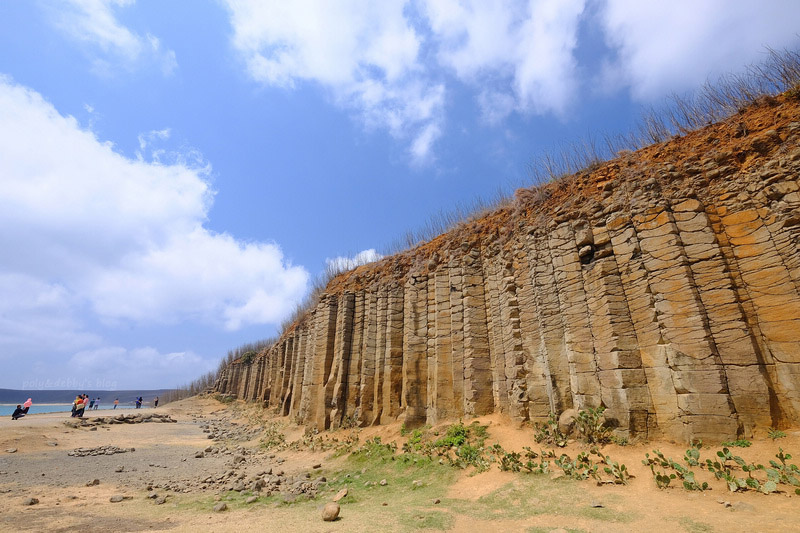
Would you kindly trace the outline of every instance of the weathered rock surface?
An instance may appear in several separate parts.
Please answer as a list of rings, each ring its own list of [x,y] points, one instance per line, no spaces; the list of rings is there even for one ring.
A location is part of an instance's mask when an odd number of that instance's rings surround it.
[[[543,421],[549,413],[605,405],[607,418],[624,435],[685,439],[748,436],[756,429],[800,423],[800,103],[780,97],[775,105],[758,105],[721,123],[639,151],[538,189],[518,191],[514,202],[413,249],[355,269],[333,279],[315,307],[288,329],[274,346],[251,359],[232,362],[221,375],[215,389],[245,400],[258,400],[279,412],[323,430],[354,422],[362,426],[402,420],[410,427],[444,419],[502,411],[517,420]]]

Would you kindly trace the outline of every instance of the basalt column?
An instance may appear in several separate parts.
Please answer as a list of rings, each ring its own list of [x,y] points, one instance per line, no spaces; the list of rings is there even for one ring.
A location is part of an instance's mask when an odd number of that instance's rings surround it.
[[[402,395],[405,411],[404,422],[407,427],[411,428],[423,425],[426,421],[428,400],[428,355],[427,351],[428,311],[427,307],[428,299],[427,291],[428,279],[427,275],[419,275],[411,274],[405,286],[403,332]]]

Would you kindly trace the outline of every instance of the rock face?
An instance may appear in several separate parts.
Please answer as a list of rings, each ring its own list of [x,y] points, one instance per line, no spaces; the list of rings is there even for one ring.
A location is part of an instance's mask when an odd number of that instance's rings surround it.
[[[332,280],[316,306],[285,332],[277,343],[251,360],[231,363],[222,373],[215,389],[248,400],[258,400],[299,422],[325,429],[353,422],[363,426],[402,420],[409,426],[500,411],[517,420],[541,421],[553,412],[605,405],[607,418],[625,435],[683,440],[751,435],[755,429],[800,423],[800,102],[780,98],[746,110],[723,123],[644,149],[536,189],[518,191],[514,201],[411,250],[355,269]]]

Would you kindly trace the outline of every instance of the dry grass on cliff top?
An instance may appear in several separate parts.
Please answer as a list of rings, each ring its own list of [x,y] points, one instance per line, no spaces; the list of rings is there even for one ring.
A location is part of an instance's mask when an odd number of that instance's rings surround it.
[[[517,191],[515,203],[503,206],[478,218],[465,221],[453,229],[414,248],[359,267],[334,277],[326,287],[325,293],[338,294],[344,291],[355,291],[379,284],[402,283],[410,271],[426,273],[437,264],[437,258],[446,257],[449,250],[484,246],[496,241],[502,244],[520,225],[527,228],[544,227],[556,217],[556,213],[566,211],[580,212],[583,205],[600,201],[605,187],[617,187],[628,181],[638,182],[670,164],[677,168],[704,160],[712,160],[721,165],[729,165],[736,171],[746,170],[781,148],[781,138],[764,138],[767,132],[784,128],[789,124],[800,120],[800,97],[793,95],[764,96],[751,105],[725,120],[632,152],[624,153],[619,157],[537,187]],[[661,182],[665,191],[676,190],[684,183],[682,178]],[[725,177],[709,178],[710,183]]]

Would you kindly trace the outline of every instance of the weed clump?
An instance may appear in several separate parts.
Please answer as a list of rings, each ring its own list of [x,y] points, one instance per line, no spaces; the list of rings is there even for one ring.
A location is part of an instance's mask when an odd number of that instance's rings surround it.
[[[688,466],[696,466],[707,471],[717,480],[724,481],[730,492],[753,490],[766,494],[779,492],[779,484],[794,487],[794,492],[800,496],[800,469],[796,464],[787,463],[793,456],[784,453],[781,447],[776,457],[778,461],[770,460],[770,467],[749,462],[737,455],[733,455],[727,446],[716,452],[715,457],[700,461],[700,450],[702,442],[693,446],[685,453],[684,460]],[[679,478],[682,482],[684,489],[692,491],[702,491],[710,489],[707,482],[700,483],[696,481],[694,472],[666,456],[658,450],[653,450],[654,458],[648,453],[642,463],[650,468],[658,488],[667,489],[672,481]],[[747,476],[738,475],[740,471]]]
[[[534,438],[537,443],[545,443],[554,445],[560,447],[565,447],[567,444],[567,437],[561,431],[559,427],[558,418],[555,413],[551,412],[546,422],[542,424],[538,423],[534,424]]]

